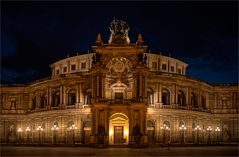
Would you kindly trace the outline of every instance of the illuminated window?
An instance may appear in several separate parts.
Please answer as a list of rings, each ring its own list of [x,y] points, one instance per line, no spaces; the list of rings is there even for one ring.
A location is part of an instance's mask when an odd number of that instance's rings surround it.
[[[162,64],[162,69],[165,70],[166,70],[166,64]]]
[[[81,63],[81,69],[86,69],[86,63]]]
[[[76,70],[76,66],[77,65],[73,64],[71,66],[71,71],[72,71]]]

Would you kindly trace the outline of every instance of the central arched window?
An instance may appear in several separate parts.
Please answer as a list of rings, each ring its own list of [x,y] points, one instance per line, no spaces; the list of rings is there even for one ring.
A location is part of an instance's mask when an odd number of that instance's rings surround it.
[[[170,105],[170,94],[169,90],[165,89],[163,89],[162,92],[162,101],[163,105]]]
[[[76,101],[76,90],[75,89],[71,89],[68,93],[68,105],[75,105]]]

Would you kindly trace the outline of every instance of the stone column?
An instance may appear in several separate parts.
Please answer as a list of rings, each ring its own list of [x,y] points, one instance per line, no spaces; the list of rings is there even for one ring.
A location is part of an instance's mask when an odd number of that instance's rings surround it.
[[[49,93],[48,91],[49,97],[48,95],[49,104],[48,102],[49,107],[49,109],[48,107],[49,111],[52,105],[52,90],[53,89],[49,88]]]
[[[161,109],[162,107],[162,87],[161,83],[158,83],[158,88],[159,94],[158,92],[159,105]]]
[[[96,90],[96,95],[98,98],[100,93],[98,92],[100,92],[99,85],[99,80],[100,80],[99,76],[96,76],[96,81],[97,83],[96,88],[97,92]]]
[[[142,80],[142,75],[139,76],[140,86],[139,90],[141,91],[139,91],[140,95],[139,95],[142,99],[143,93],[142,95],[143,91],[143,87]]]
[[[65,108],[67,103],[66,100],[66,94],[67,94],[65,90],[65,86],[63,84],[62,89],[62,104],[63,108]]]

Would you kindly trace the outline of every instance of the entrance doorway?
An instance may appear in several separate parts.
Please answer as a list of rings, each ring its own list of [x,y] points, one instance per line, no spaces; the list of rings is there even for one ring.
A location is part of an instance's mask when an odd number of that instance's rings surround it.
[[[125,114],[121,113],[115,113],[110,117],[109,128],[109,144],[112,145],[116,144],[117,145],[123,145],[128,144],[129,138],[129,122],[128,118]]]
[[[123,126],[114,126],[114,144],[123,144]]]

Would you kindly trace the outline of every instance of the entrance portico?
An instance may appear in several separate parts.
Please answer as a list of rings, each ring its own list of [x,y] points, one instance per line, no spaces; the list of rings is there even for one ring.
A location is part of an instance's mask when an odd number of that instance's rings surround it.
[[[129,120],[127,116],[125,114],[121,113],[115,113],[110,117],[109,124],[109,144],[112,145],[114,144],[119,145],[124,144],[122,145],[127,145],[129,141]]]

